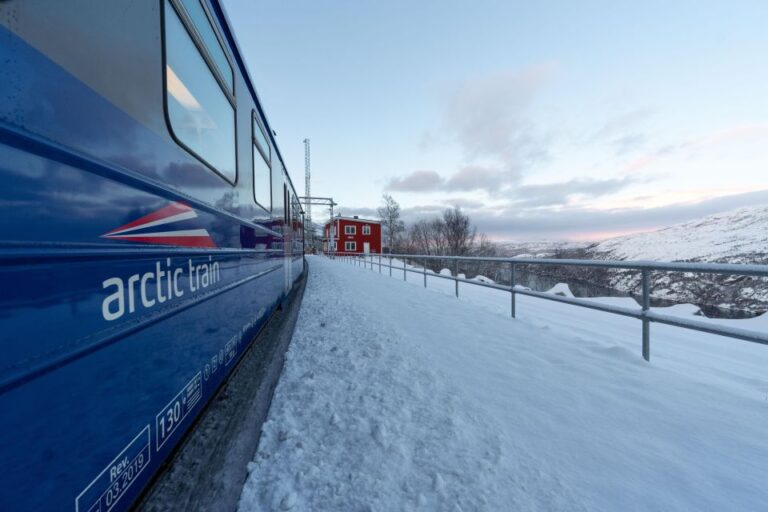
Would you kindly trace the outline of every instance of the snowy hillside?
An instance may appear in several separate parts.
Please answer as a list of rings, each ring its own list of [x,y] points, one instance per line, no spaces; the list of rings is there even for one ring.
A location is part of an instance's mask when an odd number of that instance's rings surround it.
[[[646,259],[664,261],[694,261],[744,263],[761,263],[766,261],[768,253],[768,206],[746,208],[709,216],[701,219],[671,226],[657,231],[632,235],[610,239],[590,247],[590,252],[602,259],[639,260]]]
[[[584,259],[638,260],[743,263],[768,264],[768,206],[746,208],[714,215],[651,232],[618,237],[579,249],[563,248],[556,257]],[[682,303],[694,303],[702,307],[707,315],[735,317],[761,313],[768,310],[768,283],[765,279],[739,276],[697,275],[685,273],[654,272],[651,276],[651,292],[654,299]],[[551,280],[584,284],[605,290],[615,290],[622,293],[635,294],[640,293],[640,276],[638,272],[588,269],[548,269],[551,287]]]
[[[509,292],[461,284],[459,300],[454,297],[454,282],[427,273],[428,290],[422,273],[396,274],[311,256],[308,284],[287,359],[240,502],[240,512],[273,510],[350,512],[355,511],[616,511],[765,510],[768,494],[764,476],[768,473],[768,402],[768,347],[662,325],[653,325],[650,364],[641,359],[639,321],[524,296],[518,298],[518,319],[509,318]],[[765,328],[768,317],[745,320],[706,320],[757,330]],[[697,309],[676,307],[664,313],[689,316]],[[637,308],[630,298],[611,298],[609,302]],[[562,285],[551,293],[568,293]]]

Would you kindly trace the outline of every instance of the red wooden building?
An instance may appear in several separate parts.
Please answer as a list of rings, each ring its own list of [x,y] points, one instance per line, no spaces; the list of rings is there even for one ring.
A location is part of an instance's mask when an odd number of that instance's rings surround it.
[[[324,252],[342,252],[364,254],[375,254],[380,253],[382,248],[381,225],[380,221],[361,219],[356,216],[352,217],[345,217],[339,216],[326,223],[324,227],[323,248]],[[333,226],[333,237],[331,232]]]

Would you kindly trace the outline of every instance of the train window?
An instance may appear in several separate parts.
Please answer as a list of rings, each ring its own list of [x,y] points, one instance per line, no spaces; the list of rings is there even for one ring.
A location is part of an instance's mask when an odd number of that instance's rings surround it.
[[[209,55],[214,62],[221,79],[224,81],[230,93],[234,95],[233,71],[222,45],[214,29],[210,19],[205,9],[200,0],[180,0],[191,20],[194,27],[207,50]]]
[[[271,175],[270,163],[254,143],[253,148],[253,188],[255,201],[262,207],[268,211],[272,211]]]
[[[271,148],[266,135],[266,131],[258,118],[256,113],[254,111],[253,120],[253,136],[254,144],[256,144],[269,161],[271,153]]]
[[[166,87],[167,111],[171,129],[178,142],[209,166],[234,183],[236,178],[235,110],[218,82],[171,4],[166,0],[165,17]]]
[[[287,225],[289,221],[289,208],[290,210],[289,195],[287,186],[284,182],[283,189],[283,221],[284,225]],[[285,176],[285,172],[283,170],[283,176]]]

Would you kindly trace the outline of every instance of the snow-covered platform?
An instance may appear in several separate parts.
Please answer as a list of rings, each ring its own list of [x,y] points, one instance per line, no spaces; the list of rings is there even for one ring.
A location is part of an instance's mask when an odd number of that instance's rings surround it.
[[[651,363],[640,356],[640,327],[638,321],[520,296],[515,320],[509,317],[509,293],[461,284],[461,299],[454,298],[453,282],[430,276],[428,290],[423,290],[423,276],[381,273],[320,257],[310,257],[309,281],[286,363],[240,503],[241,510],[357,511],[422,510],[472,511],[543,510],[765,510],[768,496],[768,347],[662,326],[654,326]],[[766,328],[767,320],[737,321],[746,328]],[[692,314],[686,307],[669,314]]]

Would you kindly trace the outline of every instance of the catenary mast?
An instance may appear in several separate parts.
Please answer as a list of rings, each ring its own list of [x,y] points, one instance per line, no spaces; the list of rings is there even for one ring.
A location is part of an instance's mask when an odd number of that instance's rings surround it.
[[[306,137],[303,142],[305,146],[305,204],[305,225],[309,227],[309,243],[310,247],[314,247],[314,227],[312,223],[311,208],[311,196],[310,183],[311,179],[310,166],[310,140]]]

